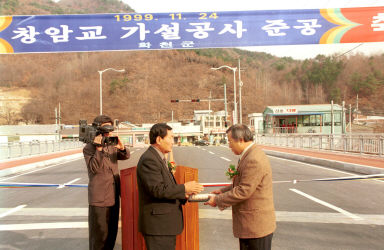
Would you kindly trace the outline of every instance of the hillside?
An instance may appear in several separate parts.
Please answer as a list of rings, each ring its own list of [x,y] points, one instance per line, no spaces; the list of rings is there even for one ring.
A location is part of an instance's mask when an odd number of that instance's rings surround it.
[[[172,109],[176,120],[191,119],[194,109],[208,109],[208,102],[192,103],[171,103],[170,99],[207,99],[211,90],[213,98],[223,98],[223,82],[227,83],[228,109],[233,110],[233,74],[231,70],[211,71],[210,67],[218,67],[222,65],[236,66],[240,57],[242,70],[241,77],[244,84],[242,94],[243,120],[246,121],[247,113],[262,112],[267,105],[303,104],[310,103],[327,103],[333,100],[338,103],[345,99],[347,106],[351,103],[354,107],[356,95],[359,94],[359,108],[379,114],[384,111],[384,55],[368,57],[363,55],[333,56],[329,57],[321,56],[311,60],[299,61],[288,58],[278,58],[265,53],[252,52],[238,49],[203,49],[199,50],[179,50],[71,53],[8,55],[0,55],[0,87],[27,90],[32,98],[20,111],[16,111],[12,121],[0,120],[1,124],[22,122],[31,123],[54,123],[54,110],[60,103],[62,122],[68,124],[77,123],[79,119],[91,119],[99,113],[99,71],[108,68],[125,69],[125,73],[107,72],[103,73],[103,112],[117,119],[134,123],[170,121]],[[130,12],[134,10],[118,0],[63,0],[57,3],[46,0],[33,1],[29,0],[9,0],[0,4],[0,15],[29,14],[93,13]],[[223,102],[213,102],[210,108],[215,111],[224,109]]]

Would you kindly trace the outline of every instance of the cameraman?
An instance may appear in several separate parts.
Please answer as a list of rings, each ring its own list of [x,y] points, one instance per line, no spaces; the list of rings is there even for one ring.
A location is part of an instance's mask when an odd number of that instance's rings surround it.
[[[113,131],[113,123],[111,118],[105,115],[99,115],[94,120],[94,124],[97,128],[96,138],[95,136],[93,143],[89,143],[84,147],[83,152],[87,167],[89,180],[88,189],[89,213],[88,224],[89,222],[89,249],[113,249],[115,244],[118,228],[120,201],[120,180],[117,160],[125,160],[129,158],[130,154],[128,149],[124,146],[122,142],[118,139],[117,145],[113,145],[109,132]]]

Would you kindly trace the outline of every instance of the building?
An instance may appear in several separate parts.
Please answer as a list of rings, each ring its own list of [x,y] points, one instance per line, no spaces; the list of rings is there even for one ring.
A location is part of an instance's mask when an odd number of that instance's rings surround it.
[[[263,113],[252,113],[248,115],[249,121],[249,128],[252,129],[250,130],[256,134],[262,133],[264,132],[263,123]]]
[[[285,133],[307,133],[330,134],[340,134],[345,132],[345,111],[342,106],[335,104],[320,104],[316,105],[295,105],[273,106],[267,106],[263,112],[264,128],[264,133],[268,134]]]
[[[127,122],[123,122],[119,124],[117,131],[115,130],[124,144],[137,147],[144,146],[148,145],[150,142],[149,137],[149,133],[150,129],[154,124],[149,123],[143,124],[140,127]],[[167,125],[171,126],[174,136],[175,144],[179,145],[191,143],[197,138],[201,135],[200,126],[195,124],[191,123],[184,124],[180,122],[168,122]]]
[[[211,110],[198,110],[194,112],[194,117],[195,123],[200,124],[202,136],[210,141],[211,144],[217,143],[221,140],[226,138],[226,130],[228,125],[225,116],[225,111],[212,112]]]
[[[120,124],[119,122],[117,129],[113,132],[117,133],[120,139],[125,145],[134,146],[143,146],[143,147],[148,144],[149,144],[149,133],[150,129],[153,124],[144,124],[140,127],[129,122],[121,122]]]
[[[58,125],[53,124],[49,125],[8,125],[0,126],[0,143],[17,142],[27,142],[48,141],[58,141],[60,137],[59,134],[59,129]]]

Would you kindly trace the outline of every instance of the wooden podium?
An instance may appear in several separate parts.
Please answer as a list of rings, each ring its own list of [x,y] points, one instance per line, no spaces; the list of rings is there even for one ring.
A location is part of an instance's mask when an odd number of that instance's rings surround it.
[[[138,231],[138,213],[139,209],[137,184],[136,175],[136,167],[132,167],[127,169],[121,170],[120,174],[121,182],[121,209],[122,231],[122,250],[144,250],[146,249],[144,240],[142,236]],[[199,250],[199,242],[198,203],[191,203],[187,202],[183,207],[184,223],[184,229],[182,233],[176,237],[176,250]],[[175,175],[176,182],[180,184],[193,180],[198,181],[198,170],[196,169],[182,166],[178,166]]]

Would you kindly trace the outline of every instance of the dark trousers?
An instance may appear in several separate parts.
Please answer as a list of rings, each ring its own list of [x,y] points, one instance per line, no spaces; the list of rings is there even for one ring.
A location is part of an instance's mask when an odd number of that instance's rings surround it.
[[[240,250],[271,250],[271,245],[272,241],[273,233],[264,237],[258,238],[254,238],[244,239],[240,238],[239,240],[240,244]]]
[[[118,230],[119,212],[119,199],[117,199],[115,205],[111,207],[103,207],[89,206],[89,214],[88,218],[89,228],[89,250],[112,250],[114,247]]]
[[[143,235],[144,237],[145,242],[147,250],[174,250],[176,246],[176,235]]]

